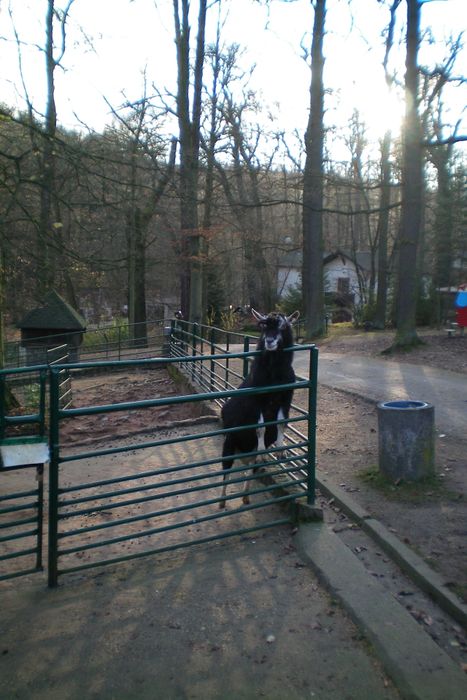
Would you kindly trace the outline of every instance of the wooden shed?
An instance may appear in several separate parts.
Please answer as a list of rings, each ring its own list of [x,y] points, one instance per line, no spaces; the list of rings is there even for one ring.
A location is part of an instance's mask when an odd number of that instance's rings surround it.
[[[81,344],[86,327],[84,318],[54,290],[45,295],[44,305],[29,311],[17,325],[21,332],[21,345],[26,351],[27,365],[47,363],[47,350],[64,344],[68,345],[70,361],[78,361],[78,349]]]

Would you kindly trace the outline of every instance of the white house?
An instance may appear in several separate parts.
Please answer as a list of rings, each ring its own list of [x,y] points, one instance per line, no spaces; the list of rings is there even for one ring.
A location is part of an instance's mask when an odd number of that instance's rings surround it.
[[[292,251],[282,255],[278,265],[277,276],[277,293],[279,298],[287,294],[289,290],[301,284],[302,266],[302,251]]]
[[[323,261],[325,292],[338,295],[347,300],[348,305],[359,306],[363,302],[360,289],[359,279],[364,288],[367,289],[370,275],[370,252],[357,252],[355,259],[344,251],[338,250],[331,253],[325,253]],[[279,297],[284,296],[289,289],[301,284],[302,258],[302,251],[292,251],[283,257],[279,264],[277,277],[278,283],[277,289]]]

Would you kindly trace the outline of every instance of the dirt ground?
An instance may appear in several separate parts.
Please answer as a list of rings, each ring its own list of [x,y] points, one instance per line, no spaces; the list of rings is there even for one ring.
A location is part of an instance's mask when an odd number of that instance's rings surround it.
[[[465,543],[467,531],[467,510],[465,502],[465,488],[467,469],[467,439],[445,439],[442,434],[436,433],[436,478],[425,484],[413,485],[406,484],[390,485],[382,483],[377,470],[378,442],[376,405],[355,396],[320,386],[318,393],[318,426],[317,433],[318,469],[351,494],[354,500],[382,522],[419,553],[437,570],[445,576],[453,591],[463,599],[467,600],[467,577]],[[427,331],[421,333],[424,344],[409,352],[399,352],[394,355],[381,355],[381,351],[390,345],[392,334],[372,332],[368,333],[349,331],[332,335],[319,345],[320,355],[330,352],[348,353],[383,358],[387,361],[400,361],[444,369],[450,369],[467,375],[467,336],[450,338],[442,331]]]
[[[204,416],[215,416],[215,411],[208,404],[194,402],[160,406],[137,411],[122,411],[100,415],[79,417],[65,425],[61,432],[62,438],[69,446],[86,444],[140,433],[148,431],[147,425],[157,426],[157,429],[170,428],[176,423],[195,420]],[[171,397],[192,393],[187,385],[175,383],[165,369],[151,369],[144,371],[131,371],[124,373],[104,373],[73,380],[73,408],[105,404],[110,404]]]
[[[465,483],[467,467],[467,440],[444,439],[439,433],[436,437],[436,479],[415,486],[403,483],[396,485],[382,483],[377,470],[378,447],[376,404],[350,394],[320,386],[318,392],[317,473],[325,474],[344,490],[351,493],[354,500],[411,546],[445,577],[454,592],[467,601],[467,578],[465,548],[465,537],[467,530],[467,509],[465,503]],[[437,367],[467,374],[467,336],[450,338],[442,331],[421,331],[424,344],[410,352],[393,355],[381,355],[381,350],[388,347],[392,337],[391,333],[359,332],[346,328],[334,330],[319,345],[320,354],[335,352],[365,355]],[[188,389],[175,384],[165,371],[148,370],[129,374],[101,375],[74,382],[74,406],[130,401],[189,393]],[[135,434],[147,429],[148,412],[129,412],[83,417],[64,429],[63,436],[70,446]],[[150,422],[159,428],[169,427],[204,416],[215,416],[215,410],[207,404],[192,403],[150,409]],[[326,508],[333,508],[322,497],[319,502]]]
[[[381,354],[390,347],[395,333],[391,331],[365,332],[351,329],[345,324],[337,324],[325,339],[319,342],[320,352],[341,352],[376,357],[390,361],[398,361],[450,370],[467,374],[467,334],[449,337],[445,330],[421,329],[417,331],[422,344],[408,351],[399,350],[389,354]]]

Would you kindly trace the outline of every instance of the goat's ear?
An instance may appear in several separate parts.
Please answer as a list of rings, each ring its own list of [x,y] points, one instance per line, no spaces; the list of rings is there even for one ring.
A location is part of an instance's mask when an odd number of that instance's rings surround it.
[[[300,312],[297,310],[289,316],[287,317],[287,321],[292,325],[297,321],[300,315]]]
[[[267,318],[268,317],[258,312],[253,308],[251,308],[251,313],[255,319],[259,322],[264,322]]]

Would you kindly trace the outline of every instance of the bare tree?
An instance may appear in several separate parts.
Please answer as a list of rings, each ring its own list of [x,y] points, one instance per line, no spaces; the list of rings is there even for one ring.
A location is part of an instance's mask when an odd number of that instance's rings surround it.
[[[388,130],[385,134],[381,143],[381,154],[380,177],[381,189],[379,205],[380,209],[378,219],[376,236],[377,242],[377,278],[378,282],[377,287],[375,312],[373,318],[373,324],[378,329],[384,329],[386,323],[388,284],[388,245],[389,223],[389,208],[391,196],[391,166],[389,156],[390,156],[391,134]]]
[[[199,322],[202,320],[202,249],[198,220],[198,194],[200,131],[204,59],[205,55],[205,33],[207,0],[199,0],[196,48],[193,75],[190,63],[190,35],[191,29],[189,16],[190,0],[173,0],[178,79],[177,106],[180,146],[180,217],[181,233],[185,240],[183,270],[181,277],[181,305],[183,314],[191,320]]]
[[[380,210],[378,218],[376,237],[378,246],[377,277],[378,281],[374,316],[373,323],[376,328],[381,330],[385,328],[386,323],[389,273],[388,251],[389,220],[391,196],[391,170],[390,155],[392,136],[391,131],[387,130],[381,142],[380,175],[381,190],[380,195]],[[390,73],[388,66],[389,57],[393,43],[397,9],[400,4],[401,0],[393,0],[390,9],[390,20],[387,28],[383,64],[386,83],[389,90],[394,86],[395,78]]]
[[[55,142],[57,127],[57,114],[55,100],[55,69],[59,66],[65,52],[66,40],[65,32],[67,19],[74,0],[69,0],[64,10],[58,11],[55,7],[55,0],[47,0],[45,57],[46,65],[47,97],[44,123],[42,155],[40,164],[41,182],[40,213],[38,228],[38,252],[42,259],[39,263],[37,280],[38,288],[38,294],[40,298],[54,285],[55,273],[55,251],[60,242],[62,225],[60,219],[59,204],[56,191],[56,169]],[[54,23],[58,20],[61,37],[57,55],[55,52]]]
[[[455,146],[457,142],[465,140],[465,136],[458,133],[460,121],[453,127],[448,127],[446,123],[444,96],[445,87],[450,84],[458,86],[464,84],[467,78],[456,75],[454,71],[455,63],[462,45],[462,34],[455,39],[450,39],[447,46],[448,52],[446,59],[433,70],[422,69],[423,80],[422,95],[425,108],[423,114],[424,133],[426,138],[427,156],[436,170],[437,186],[435,206],[434,235],[434,285],[437,290],[441,287],[449,287],[453,281],[453,261],[455,256],[454,235],[455,208],[454,203],[453,174],[455,159]],[[437,322],[441,320],[442,310],[439,303],[439,294],[437,294]]]
[[[326,0],[314,0],[314,18],[311,59],[310,113],[305,138],[306,157],[303,184],[303,290],[307,335],[314,338],[324,333],[324,295],[323,262],[323,156],[324,130],[323,126],[324,108],[323,69],[324,65],[323,46],[325,28]]]
[[[151,104],[146,91],[145,75],[143,97],[135,103],[126,103],[123,110],[111,110],[121,126],[118,136],[121,140],[123,153],[128,159],[128,175],[122,167],[120,175],[126,175],[122,183],[126,182],[125,188],[127,192],[124,203],[124,213],[128,251],[128,317],[132,339],[144,342],[146,338],[146,257],[148,243],[148,228],[155,215],[161,199],[174,173],[177,141],[173,138],[167,163],[163,160],[166,148],[166,140],[158,134],[158,119],[151,109]]]
[[[397,328],[392,347],[409,347],[421,343],[416,331],[416,311],[418,284],[417,272],[418,268],[417,261],[421,229],[421,219],[423,192],[422,130],[419,114],[419,85],[418,54],[420,42],[420,19],[421,5],[420,0],[407,0],[406,68],[405,77],[405,99],[406,109],[403,135],[402,180],[402,202],[401,221],[398,251],[396,300],[396,322]]]
[[[244,112],[248,109],[250,96],[241,104],[237,104],[228,95],[223,105],[223,112],[229,134],[229,148],[232,160],[229,169],[216,161],[218,174],[223,185],[227,200],[237,220],[240,229],[245,267],[244,272],[249,305],[272,309],[273,301],[272,286],[265,252],[266,244],[262,203],[263,199],[262,183],[272,164],[274,157],[274,150],[266,161],[262,161],[259,151],[263,129],[260,125],[248,125],[244,119]]]

